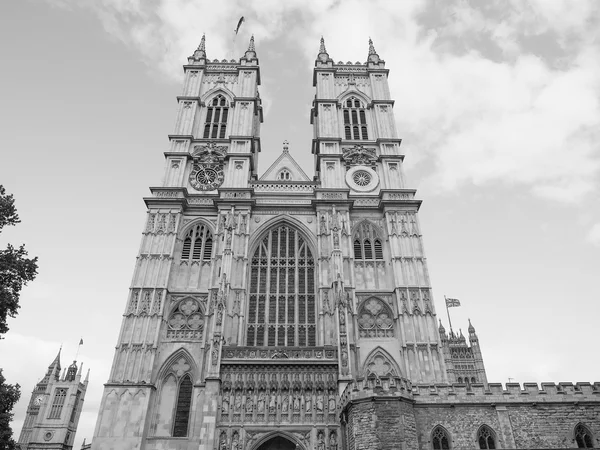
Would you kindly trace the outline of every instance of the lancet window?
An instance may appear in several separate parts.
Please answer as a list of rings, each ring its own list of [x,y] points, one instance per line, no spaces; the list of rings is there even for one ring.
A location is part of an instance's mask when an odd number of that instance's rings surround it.
[[[259,244],[252,258],[250,278],[247,337],[247,345],[258,346],[316,346],[315,264],[313,256],[307,244],[298,231],[286,225],[282,225],[269,231]]]
[[[200,223],[188,231],[184,240],[181,259],[184,260],[210,260],[212,254],[213,240],[212,234],[208,227]]]
[[[173,429],[173,437],[183,437],[187,436],[188,432],[189,417],[191,406],[193,386],[189,374],[187,374],[182,379],[179,385],[175,413]]]
[[[374,227],[369,222],[363,222],[355,232],[353,244],[355,261],[360,261],[383,260],[383,247],[381,238],[378,235]]]
[[[433,430],[431,439],[433,450],[445,450],[450,449],[450,441],[449,436],[447,432],[444,428],[440,426],[436,426]]]
[[[209,104],[207,108],[207,113],[204,131],[203,138],[207,139],[208,138],[215,139],[217,138],[222,139],[226,137],[226,131],[228,115],[228,107],[226,99],[223,95],[217,95]]]
[[[65,401],[67,393],[67,388],[56,388],[55,393],[53,400],[48,418],[51,419],[60,419],[62,411]]]
[[[289,181],[293,180],[292,179],[291,172],[287,169],[283,168],[279,173],[277,178],[280,180]]]
[[[589,429],[584,425],[580,423],[575,428],[575,438],[578,448],[592,448],[594,447],[592,435]]]
[[[366,113],[365,108],[361,101],[354,97],[350,97],[343,103],[343,109],[345,139],[350,140],[368,140],[368,135],[366,119]]]
[[[496,446],[493,432],[488,426],[484,425],[478,430],[477,439],[480,449],[496,449]]]

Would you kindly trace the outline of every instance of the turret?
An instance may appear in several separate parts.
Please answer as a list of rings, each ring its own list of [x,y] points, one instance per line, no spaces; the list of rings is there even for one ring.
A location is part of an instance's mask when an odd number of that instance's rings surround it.
[[[69,367],[66,374],[65,380],[68,381],[74,381],[77,375],[78,370],[77,363],[78,362],[74,361],[73,362]]]

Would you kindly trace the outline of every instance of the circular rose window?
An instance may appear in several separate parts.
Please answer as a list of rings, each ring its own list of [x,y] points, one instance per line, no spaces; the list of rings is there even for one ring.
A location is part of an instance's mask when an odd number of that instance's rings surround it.
[[[368,167],[364,166],[357,166],[348,170],[346,177],[346,182],[349,187],[355,191],[360,192],[370,192],[376,189],[379,184],[379,178],[375,171]]]

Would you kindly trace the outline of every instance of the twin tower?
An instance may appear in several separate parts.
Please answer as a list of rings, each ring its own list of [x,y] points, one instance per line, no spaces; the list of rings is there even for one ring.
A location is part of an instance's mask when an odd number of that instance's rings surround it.
[[[198,49],[188,58],[175,128],[166,153],[164,183],[144,199],[149,210],[110,374],[105,387],[92,446],[93,450],[126,449],[249,449],[353,449],[373,428],[359,414],[365,398],[380,400],[375,391],[388,392],[377,420],[410,416],[415,385],[461,383],[468,387],[488,384],[474,328],[470,327],[468,340],[438,327],[418,216],[420,202],[405,184],[402,153],[388,83],[388,70],[370,41],[366,63],[336,63],[330,58],[322,38],[313,74],[316,93],[311,112],[315,177],[311,180],[291,157],[286,146],[274,164],[259,178],[258,170],[263,114],[259,92],[261,73],[253,39],[240,60],[208,60],[204,37]],[[377,448],[398,448],[399,442],[411,442],[406,430],[416,427],[414,418],[405,418],[388,446],[378,443]]]

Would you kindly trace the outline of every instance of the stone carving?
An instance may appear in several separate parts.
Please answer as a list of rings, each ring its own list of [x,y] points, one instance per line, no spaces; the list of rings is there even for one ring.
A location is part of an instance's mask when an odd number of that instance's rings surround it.
[[[344,148],[342,157],[345,163],[347,169],[354,166],[366,166],[370,167],[374,169],[377,159],[376,153],[375,149],[366,148],[362,145],[356,145],[351,148]]]
[[[196,299],[188,297],[179,303],[172,311],[168,319],[167,338],[174,338],[197,339],[201,338],[205,321],[199,303]]]
[[[223,146],[218,146],[214,143],[209,143],[205,145],[198,145],[194,147],[193,158],[193,167],[189,177],[190,184],[194,189],[202,191],[208,191],[213,190],[220,186],[224,179],[223,166],[225,156],[227,152],[227,147]]]

